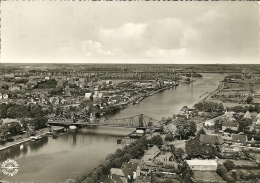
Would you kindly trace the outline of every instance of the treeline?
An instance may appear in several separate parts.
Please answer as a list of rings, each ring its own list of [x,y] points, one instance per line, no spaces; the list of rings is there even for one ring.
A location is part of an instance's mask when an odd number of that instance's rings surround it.
[[[218,153],[219,149],[215,148],[214,146],[210,144],[210,145],[205,144],[200,142],[199,137],[199,136],[196,137],[187,141],[185,145],[186,152],[189,157],[192,158],[215,158],[215,157]]]
[[[149,140],[148,140],[144,137],[141,138],[132,143],[128,146],[126,146],[122,149],[117,149],[114,154],[109,154],[106,158],[106,159],[105,163],[99,165],[95,168],[87,175],[84,176],[80,178],[76,178],[76,182],[79,183],[97,183],[103,174],[104,175],[108,175],[110,171],[111,168],[121,168],[121,167],[124,162],[128,162],[131,159],[135,159],[141,158],[147,148],[148,144],[159,145],[161,145],[163,141],[162,137],[160,135],[156,135],[158,136],[155,136]]]
[[[242,112],[244,113],[248,111],[251,112],[255,112],[260,113],[260,108],[259,104],[255,104],[257,105],[252,105],[246,106],[248,105],[242,106],[237,106],[229,108],[228,109],[228,110],[232,110],[237,113]]]
[[[193,77],[202,78],[202,75],[198,73],[193,73],[192,75]],[[188,73],[184,76],[188,77],[191,77],[191,73]]]
[[[197,110],[207,112],[220,112],[220,113],[224,111],[224,107],[222,103],[206,102],[200,102],[194,105],[194,106]]]
[[[8,124],[2,124],[2,126],[0,126],[1,136],[7,136],[7,135],[9,131],[10,135],[15,135],[19,133],[23,130],[28,130],[28,126],[33,127],[34,130],[37,130],[46,127],[46,122],[47,124],[48,119],[44,117],[38,117],[28,120],[22,119],[21,121],[21,125],[18,123],[11,123],[10,125]],[[0,138],[1,144],[2,144],[6,142],[1,139]]]
[[[182,139],[187,139],[191,136],[194,136],[197,130],[197,126],[195,122],[193,121],[189,121],[182,119],[178,119],[176,122],[176,134]]]
[[[30,80],[23,78],[25,79],[21,79],[15,80],[15,84],[25,84]]]
[[[41,81],[41,82],[37,84],[36,88],[43,89],[55,88],[57,84],[57,81],[54,79],[49,79],[51,80]]]
[[[13,103],[6,104],[4,103],[2,104],[0,104],[0,118],[22,118],[26,117],[31,118],[38,117],[42,117],[45,115],[46,111],[44,110],[39,106],[34,104],[26,105],[21,105]]]

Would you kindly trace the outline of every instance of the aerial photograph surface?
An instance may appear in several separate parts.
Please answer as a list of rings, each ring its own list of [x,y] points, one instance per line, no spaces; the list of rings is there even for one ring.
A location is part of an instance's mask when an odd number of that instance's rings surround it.
[[[259,3],[254,1],[182,1],[77,1],[1,1],[0,114],[0,183],[165,183],[260,183],[260,70],[259,41],[260,19]]]

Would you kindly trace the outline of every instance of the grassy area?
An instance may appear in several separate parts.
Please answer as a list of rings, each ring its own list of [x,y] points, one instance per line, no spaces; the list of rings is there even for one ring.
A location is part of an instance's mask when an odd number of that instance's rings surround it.
[[[193,171],[194,175],[195,176],[193,176],[195,180],[211,181],[214,182],[223,181],[223,180],[216,172],[210,171]]]
[[[217,92],[210,100],[210,101],[220,103],[222,100],[224,107],[233,107],[240,104],[245,104],[245,101],[248,95],[252,95],[256,93],[260,93],[260,81],[258,80],[251,79],[248,79],[244,80],[236,80],[232,82],[225,82],[222,90]],[[254,102],[259,102],[260,100],[260,99],[256,98],[255,97]]]

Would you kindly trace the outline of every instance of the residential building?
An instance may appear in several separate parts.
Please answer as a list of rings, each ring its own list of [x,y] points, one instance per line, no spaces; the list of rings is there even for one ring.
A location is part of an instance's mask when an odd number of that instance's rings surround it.
[[[223,138],[222,137],[222,136],[214,134],[206,135],[208,134],[200,134],[200,142],[202,143],[214,145],[222,145],[224,142]]]
[[[244,114],[243,118],[246,119],[252,119],[252,117],[249,111],[248,111]]]
[[[164,154],[160,154],[156,159],[160,161],[160,162],[164,162],[167,161],[167,162],[171,160],[169,159],[173,156],[171,152],[168,152]]]
[[[4,125],[5,124],[18,123],[22,128],[22,125],[18,119],[4,118],[6,119],[2,119]]]
[[[155,145],[154,146],[147,150],[142,158],[142,161],[148,161],[152,160],[160,153],[160,149]]]
[[[224,146],[221,148],[221,152],[224,153],[229,153],[238,152],[242,152],[242,151],[241,147],[237,146]]]
[[[53,105],[57,105],[61,102],[60,101],[59,97],[50,97],[49,102]]]
[[[123,163],[121,168],[126,178],[133,180],[134,180],[140,176],[140,167],[138,163],[124,162],[126,163]]]
[[[8,94],[3,94],[2,97],[4,99],[8,99]]]
[[[230,129],[236,131],[238,130],[239,124],[236,122],[228,121],[224,121],[222,125],[222,129],[223,131],[229,128]]]
[[[92,95],[92,93],[85,93],[85,97],[86,99],[90,99],[90,98]]]
[[[186,160],[186,162],[191,169],[192,170],[208,171],[216,171],[217,167],[217,161],[215,160],[204,160],[194,159],[192,160]]]
[[[22,88],[19,86],[13,85],[9,87],[9,91],[21,90],[20,89]]]
[[[246,145],[248,141],[247,135],[244,135],[232,134],[232,144],[239,145]]]
[[[189,110],[187,106],[186,106],[182,107],[182,108],[179,112],[180,115],[184,115],[189,114]]]
[[[7,73],[9,74],[5,74],[4,77],[5,78],[14,78],[14,76],[15,78],[14,73]]]

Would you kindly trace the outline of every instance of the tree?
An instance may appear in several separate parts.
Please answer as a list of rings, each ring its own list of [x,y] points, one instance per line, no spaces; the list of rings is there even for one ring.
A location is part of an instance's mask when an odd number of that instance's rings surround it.
[[[178,158],[182,158],[183,154],[184,154],[184,150],[182,148],[178,148],[175,152],[175,154],[177,157]]]
[[[171,135],[167,134],[164,139],[166,141],[170,141],[171,143],[174,139],[175,138]]]
[[[194,121],[178,120],[176,126],[177,128],[176,133],[182,137],[184,138],[188,138],[189,136],[193,136],[195,133],[197,129],[196,124]]]
[[[218,108],[219,112],[223,112],[225,110],[223,104],[221,103],[219,103]]]
[[[243,112],[243,106],[235,106],[234,108],[233,106],[233,111],[237,113],[242,112]]]
[[[4,90],[8,90],[9,88],[10,87],[6,84],[3,84],[1,88]]]
[[[163,126],[163,131],[170,134],[175,134],[177,129],[175,125],[173,123],[169,123],[169,124]]]
[[[227,170],[224,165],[220,164],[217,166],[217,171],[216,171],[218,175],[224,179],[224,181],[226,177],[228,172],[227,171]]]
[[[253,100],[253,97],[251,95],[247,97],[246,102],[249,104],[251,104]]]
[[[206,132],[205,132],[203,127],[197,132],[197,136],[200,136],[200,134],[206,134]]]
[[[175,154],[175,147],[172,143],[170,146],[171,152],[173,154]]]
[[[249,112],[251,112],[255,111],[255,107],[252,105],[250,105],[248,109]]]
[[[259,104],[256,104],[255,107],[255,111],[258,113],[260,113],[260,108]]]
[[[248,111],[249,107],[248,106],[244,106],[243,111],[245,113]]]
[[[226,160],[223,164],[227,170],[228,171],[232,170],[232,168],[233,170],[235,166],[233,161],[229,160]]]
[[[200,111],[203,111],[204,109],[203,103],[201,102],[197,103],[193,106]]]
[[[159,135],[155,135],[157,136],[153,136],[150,140],[150,144],[157,145],[161,145],[163,142],[163,140],[161,136]]]

